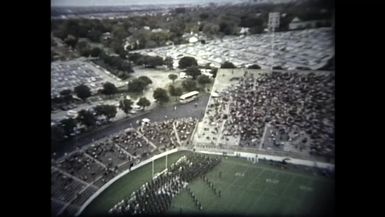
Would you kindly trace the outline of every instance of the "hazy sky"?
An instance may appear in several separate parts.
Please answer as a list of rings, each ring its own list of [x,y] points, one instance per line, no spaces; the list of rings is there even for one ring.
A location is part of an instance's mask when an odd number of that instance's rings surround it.
[[[104,5],[102,6],[124,5],[131,5],[148,4],[152,4],[156,3],[161,4],[178,4],[199,3],[208,3],[212,2],[216,3],[223,2],[231,2],[235,3],[237,2],[248,1],[246,0],[51,0],[51,5],[54,6],[97,6]]]

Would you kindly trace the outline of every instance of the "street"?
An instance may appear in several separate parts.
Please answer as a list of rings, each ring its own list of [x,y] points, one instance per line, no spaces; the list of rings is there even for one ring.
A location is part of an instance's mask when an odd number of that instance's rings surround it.
[[[56,153],[55,159],[59,158],[65,154],[63,153],[69,153],[73,151],[78,147],[80,148],[90,143],[94,140],[97,140],[107,136],[118,132],[124,129],[131,127],[136,127],[139,125],[135,122],[144,118],[148,118],[153,122],[158,122],[167,119],[175,118],[192,117],[200,119],[203,117],[209,97],[209,95],[201,95],[198,99],[186,104],[177,104],[175,109],[175,105],[159,106],[153,110],[149,111],[149,112],[130,119],[124,119],[120,120],[86,133],[82,135],[77,136],[64,142],[55,150],[52,151]],[[197,103],[197,106],[194,104]]]

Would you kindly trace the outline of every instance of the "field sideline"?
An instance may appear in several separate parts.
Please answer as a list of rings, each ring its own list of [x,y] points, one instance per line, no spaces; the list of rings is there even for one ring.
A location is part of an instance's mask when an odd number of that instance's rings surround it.
[[[207,213],[211,214],[222,213],[230,213],[260,215],[313,215],[324,214],[330,216],[329,211],[334,203],[334,180],[305,173],[301,173],[284,170],[265,164],[254,164],[243,159],[227,157],[222,162],[206,175],[222,193],[221,197],[216,196],[210,188],[199,177],[190,183],[189,186],[203,206],[203,212],[198,210],[194,205],[193,201],[189,194],[184,189],[173,201],[169,212],[170,214]],[[115,204],[129,195],[143,184],[151,179],[151,163],[150,163],[126,175],[117,181],[98,196],[84,211],[81,216],[91,216],[105,213]],[[190,152],[182,151],[168,156],[169,165],[181,157]],[[165,168],[165,157],[155,161],[155,171],[158,172]],[[221,171],[221,178],[218,176]]]

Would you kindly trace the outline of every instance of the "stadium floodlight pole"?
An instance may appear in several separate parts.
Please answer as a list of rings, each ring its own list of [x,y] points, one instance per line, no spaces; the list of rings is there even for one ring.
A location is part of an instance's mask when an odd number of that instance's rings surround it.
[[[274,35],[275,29],[276,28],[272,27],[272,35],[271,50],[271,70],[273,70],[274,64]]]
[[[280,14],[279,12],[271,12],[269,13],[268,30],[271,31],[272,31],[271,44],[271,70],[273,70],[274,64],[274,44],[275,28],[279,26],[279,22]]]

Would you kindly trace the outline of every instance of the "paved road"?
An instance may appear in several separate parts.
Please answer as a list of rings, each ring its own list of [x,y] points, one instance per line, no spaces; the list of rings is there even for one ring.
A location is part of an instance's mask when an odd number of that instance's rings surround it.
[[[94,140],[97,140],[107,136],[115,133],[121,130],[131,127],[137,127],[136,121],[145,118],[147,118],[154,122],[161,121],[172,118],[194,117],[200,119],[203,117],[209,98],[208,94],[200,96],[197,100],[186,104],[180,104],[176,105],[176,110],[174,110],[174,105],[163,106],[159,106],[151,111],[149,112],[130,119],[125,119],[117,121],[88,133],[76,137],[71,139],[60,145],[58,149],[55,150],[56,155],[55,158],[59,158],[65,154],[63,153],[69,153],[73,151],[78,147],[80,148],[90,143]],[[197,102],[197,106],[193,105]]]

